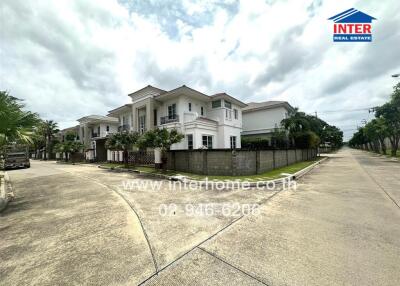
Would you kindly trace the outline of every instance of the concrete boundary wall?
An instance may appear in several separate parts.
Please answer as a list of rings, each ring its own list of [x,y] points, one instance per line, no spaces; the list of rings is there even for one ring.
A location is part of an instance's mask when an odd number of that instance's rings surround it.
[[[317,149],[300,149],[278,150],[259,150],[255,151],[220,149],[215,150],[174,150],[167,152],[167,169],[184,172],[188,172],[206,175],[225,175],[234,176],[259,174],[282,167],[288,166],[297,162],[312,160],[317,157]]]

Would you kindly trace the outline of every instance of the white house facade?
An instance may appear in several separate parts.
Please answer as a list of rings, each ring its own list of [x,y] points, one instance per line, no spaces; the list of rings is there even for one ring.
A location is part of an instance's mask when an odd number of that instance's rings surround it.
[[[84,144],[85,148],[85,158],[88,160],[93,160],[106,161],[107,157],[107,151],[105,147],[105,141],[108,135],[114,133],[118,132],[118,119],[114,117],[108,116],[94,115],[90,115],[78,119],[79,125],[77,129],[79,141]]]
[[[243,129],[242,136],[256,138],[269,138],[272,132],[277,128],[281,128],[281,121],[286,118],[288,118],[294,109],[288,102],[282,101],[265,101],[267,102],[253,103],[255,102],[248,103],[247,107],[243,108]]]
[[[87,148],[91,146],[95,140],[104,138],[108,135],[117,132],[118,128],[118,119],[113,117],[108,116],[94,115],[89,115],[78,119],[79,125],[79,134],[80,142],[84,144]]]
[[[271,101],[247,104],[225,93],[220,93],[212,95],[207,95],[184,85],[169,91],[164,90],[149,85],[128,95],[132,98],[129,103],[109,111],[108,116],[90,115],[78,119],[79,125],[64,130],[59,135],[63,137],[67,131],[76,131],[77,139],[85,145],[85,159],[103,161],[109,160],[110,151],[105,148],[106,139],[108,135],[121,131],[138,132],[142,134],[147,131],[157,128],[175,129],[184,135],[184,139],[180,142],[172,145],[171,150],[212,149],[241,149],[241,137],[268,138],[275,129],[280,127],[282,119],[287,118],[295,109],[285,101]]]
[[[129,95],[132,99],[132,103],[117,108],[110,111],[108,116],[118,118],[119,126],[119,130],[124,130],[135,131],[142,133],[155,128],[175,129],[185,135],[185,139],[170,148],[174,150],[181,149],[196,149],[205,148],[214,149],[241,148],[240,139],[242,128],[242,109],[247,105],[225,93],[221,93],[209,96],[186,86],[182,86],[178,88],[168,91],[150,86],[148,86]]]

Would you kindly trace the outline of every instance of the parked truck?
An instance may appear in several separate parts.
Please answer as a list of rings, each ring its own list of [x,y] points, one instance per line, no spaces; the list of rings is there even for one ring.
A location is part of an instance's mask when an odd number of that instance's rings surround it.
[[[29,150],[28,146],[24,145],[8,145],[1,148],[0,153],[0,169],[19,168],[17,167],[29,168],[30,166],[29,155]]]

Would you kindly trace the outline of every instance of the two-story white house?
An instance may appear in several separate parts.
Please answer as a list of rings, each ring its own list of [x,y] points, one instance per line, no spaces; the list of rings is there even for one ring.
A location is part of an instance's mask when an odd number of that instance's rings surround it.
[[[289,117],[295,109],[286,101],[267,101],[258,103],[252,102],[248,103],[246,107],[242,109],[243,117],[243,129],[242,136],[245,137],[250,138],[269,139],[276,128],[281,128],[281,121],[284,119]]]
[[[221,93],[209,96],[184,85],[175,89],[168,91],[163,90],[152,86],[151,85],[129,94],[133,102],[117,108],[110,111],[108,116],[118,118],[120,130],[136,131],[142,133],[157,127],[159,128],[176,129],[186,136],[182,142],[173,145],[170,149],[192,149],[207,148],[211,149],[226,148],[241,148],[240,139],[242,128],[242,108],[246,107],[246,104],[225,93]]]
[[[105,146],[105,142],[106,138],[109,134],[116,133],[118,130],[119,123],[117,118],[108,116],[94,115],[90,115],[81,118],[77,120],[79,122],[78,131],[79,141],[84,144],[86,152],[86,159],[92,160],[96,159],[100,161],[106,161],[107,157],[107,152]]]

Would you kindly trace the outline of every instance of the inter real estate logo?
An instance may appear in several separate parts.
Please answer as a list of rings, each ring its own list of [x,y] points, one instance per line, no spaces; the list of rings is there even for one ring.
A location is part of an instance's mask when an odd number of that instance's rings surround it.
[[[352,8],[327,19],[334,21],[334,25],[333,42],[372,42],[372,21],[377,19],[373,17],[353,8]]]

